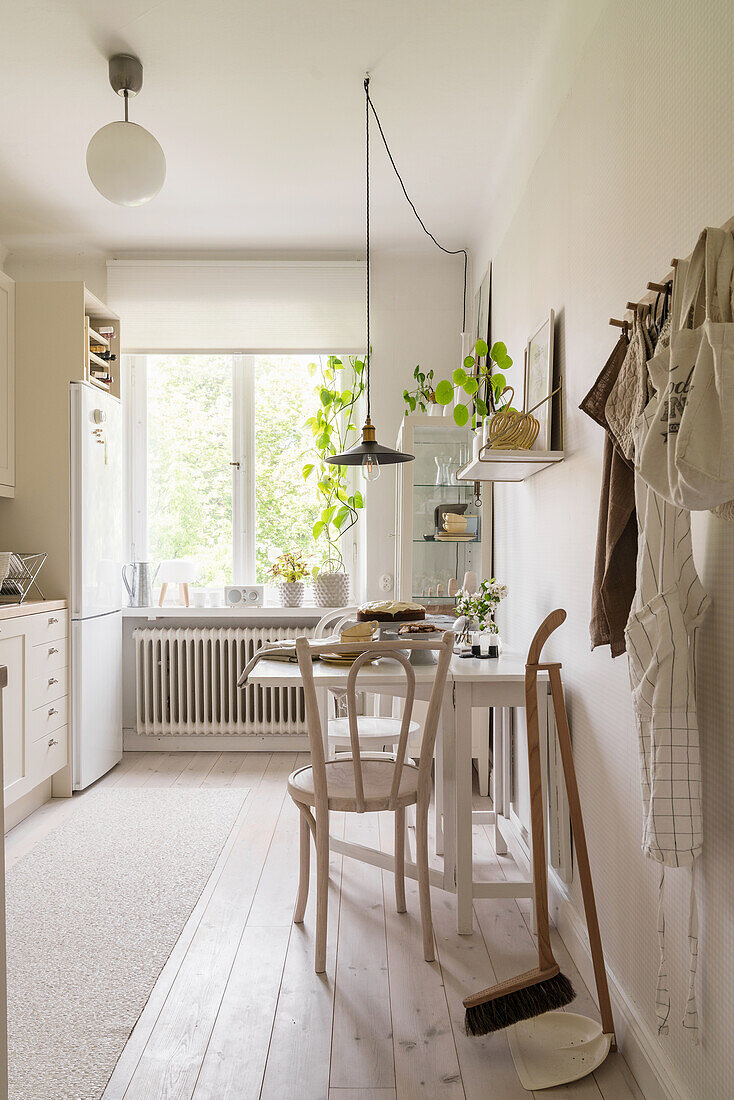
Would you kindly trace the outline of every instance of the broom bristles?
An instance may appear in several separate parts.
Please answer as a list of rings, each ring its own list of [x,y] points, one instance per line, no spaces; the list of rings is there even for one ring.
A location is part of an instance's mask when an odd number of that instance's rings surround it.
[[[557,975],[532,985],[467,1008],[465,1021],[467,1034],[474,1036],[480,1036],[502,1029],[552,1010],[563,1008],[574,999],[575,993],[572,984],[566,976],[559,972]]]

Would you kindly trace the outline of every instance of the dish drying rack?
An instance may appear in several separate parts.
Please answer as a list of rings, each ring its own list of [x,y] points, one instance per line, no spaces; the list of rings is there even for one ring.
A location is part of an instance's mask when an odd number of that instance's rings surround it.
[[[47,558],[47,553],[11,553],[8,569],[0,584],[0,588],[7,581],[15,582],[19,586],[20,591],[9,593],[0,592],[0,605],[22,604],[31,591],[35,587],[40,599],[45,599],[44,594],[37,582],[37,578]]]

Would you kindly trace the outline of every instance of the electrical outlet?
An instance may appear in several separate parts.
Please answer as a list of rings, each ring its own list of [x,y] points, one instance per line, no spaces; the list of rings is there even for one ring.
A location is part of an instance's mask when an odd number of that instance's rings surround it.
[[[393,580],[390,574],[385,573],[380,576],[379,581],[379,586],[382,591],[387,592],[391,591],[393,587]]]

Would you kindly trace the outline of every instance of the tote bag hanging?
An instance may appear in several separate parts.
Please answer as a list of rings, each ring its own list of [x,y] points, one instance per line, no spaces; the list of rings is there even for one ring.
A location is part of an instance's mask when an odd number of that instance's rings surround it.
[[[672,329],[669,354],[661,356],[652,380],[658,390],[643,413],[647,431],[636,459],[640,476],[665,499],[688,510],[710,510],[734,499],[734,324],[732,320],[732,277],[734,273],[734,237],[726,231],[708,228],[702,232],[689,262],[678,264],[673,298]]]

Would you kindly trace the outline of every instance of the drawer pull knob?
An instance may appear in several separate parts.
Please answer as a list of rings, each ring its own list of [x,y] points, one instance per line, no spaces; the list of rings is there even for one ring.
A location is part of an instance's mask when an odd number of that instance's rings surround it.
[[[58,740],[51,738],[48,743],[48,747],[52,747],[58,744]]]
[[[59,621],[57,617],[49,617],[48,621],[49,625],[55,624]]]
[[[50,647],[48,651],[48,655],[52,655],[58,653],[58,649],[54,647]]]
[[[48,716],[51,716],[55,714],[58,714],[58,710],[53,707],[48,710]]]
[[[48,679],[48,686],[51,686],[58,683],[59,682],[57,678],[53,677],[52,677]]]

